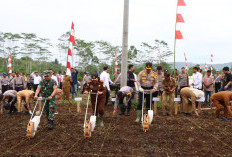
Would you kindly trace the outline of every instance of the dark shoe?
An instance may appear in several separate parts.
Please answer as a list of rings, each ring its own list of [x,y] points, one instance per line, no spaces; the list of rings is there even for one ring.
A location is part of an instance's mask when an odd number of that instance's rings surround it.
[[[128,112],[124,115],[126,116],[130,116],[130,112]]]
[[[124,113],[122,112],[120,112],[119,115],[124,115]]]
[[[49,120],[49,128],[48,126],[49,130],[52,130],[54,127],[53,121],[51,120]]]
[[[216,121],[224,121],[220,118],[215,118]]]
[[[224,121],[228,121],[230,120],[226,117],[225,117],[220,118]]]

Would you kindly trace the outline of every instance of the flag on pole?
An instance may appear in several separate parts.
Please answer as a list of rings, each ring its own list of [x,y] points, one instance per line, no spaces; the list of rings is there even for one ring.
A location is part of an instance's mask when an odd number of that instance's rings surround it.
[[[159,66],[161,66],[160,59],[161,61],[160,54],[160,49],[158,49],[159,57]]]
[[[213,62],[213,55],[211,53],[211,71],[213,74],[213,64],[212,66]]]
[[[205,65],[205,71],[207,71],[208,67],[206,62]]]
[[[9,73],[12,75],[12,53],[9,57],[8,62]]]
[[[177,14],[177,18],[176,16],[177,21],[175,22],[180,23],[185,23],[185,22],[183,18],[182,14]]]
[[[186,6],[185,1],[183,0],[178,0],[178,6]]]
[[[176,33],[176,39],[183,39],[183,38],[182,34],[180,30],[177,30]]]
[[[199,68],[202,69],[201,65],[199,65]]]
[[[74,27],[74,23],[72,23],[71,30],[70,40],[68,52],[67,63],[67,68],[66,75],[72,76],[71,75],[71,70],[72,64],[71,66],[72,60],[72,56],[73,44],[75,44],[75,37],[74,36],[75,32]]]
[[[117,55],[117,51],[115,51],[115,72],[116,72],[118,68]]]
[[[184,53],[185,60],[186,68],[186,72],[188,72],[188,67],[187,60],[186,53]]]

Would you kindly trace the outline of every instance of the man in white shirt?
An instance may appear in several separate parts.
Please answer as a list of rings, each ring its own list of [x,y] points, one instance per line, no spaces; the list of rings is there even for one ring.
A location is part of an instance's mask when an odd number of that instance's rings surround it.
[[[57,88],[59,86],[58,77],[57,77],[55,72],[51,69],[49,70],[52,76],[51,75],[51,79],[52,79],[56,82]]]
[[[42,80],[42,79],[39,75],[37,71],[36,70],[33,74],[32,72],[32,75],[34,79],[34,83],[33,87],[34,91],[35,92],[39,84]]]
[[[194,67],[193,71],[194,69],[193,78],[193,83],[192,84],[193,88],[195,88],[201,90],[202,88],[202,74],[198,72],[198,67]]]
[[[103,81],[105,86],[106,86],[107,90],[106,96],[106,100],[105,107],[107,105],[111,90],[110,89],[110,85],[108,84],[113,84],[113,83],[110,78],[109,71],[109,70],[108,66],[104,66],[103,69],[103,71],[100,76],[100,80],[102,80]]]

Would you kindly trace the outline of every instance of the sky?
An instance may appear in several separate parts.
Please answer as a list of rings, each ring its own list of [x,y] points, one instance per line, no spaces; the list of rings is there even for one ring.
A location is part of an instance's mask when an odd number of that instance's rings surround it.
[[[50,38],[54,45],[58,43],[58,38],[65,32],[70,30],[71,22],[74,21],[76,32],[76,37],[88,41],[103,40],[108,41],[114,45],[122,45],[123,8],[123,0],[47,0],[0,0],[0,31],[6,32],[19,33],[23,32],[34,33],[41,37]],[[184,39],[176,43],[176,61],[184,62],[184,53],[186,51],[188,62],[201,63],[210,63],[210,54],[214,55],[213,63],[224,63],[232,61],[232,0],[185,0],[187,7],[180,7],[179,12],[182,13],[185,23],[177,27],[181,29]],[[176,10],[177,0],[130,0],[129,21],[129,45],[139,46],[141,42],[152,43],[155,39],[167,41],[172,51],[174,50],[175,26]],[[173,62],[173,56],[166,61]]]

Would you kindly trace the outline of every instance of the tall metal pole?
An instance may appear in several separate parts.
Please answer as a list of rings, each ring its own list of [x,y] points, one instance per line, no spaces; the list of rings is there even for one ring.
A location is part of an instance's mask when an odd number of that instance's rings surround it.
[[[121,70],[121,87],[126,86],[127,84],[127,73],[128,57],[128,32],[129,10],[129,0],[124,0],[124,9],[123,26],[123,31],[122,48],[122,53]]]
[[[176,55],[176,35],[177,23],[177,19],[178,5],[178,0],[177,1],[177,6],[176,11],[176,15],[175,28],[175,34],[174,47],[174,70],[175,72],[175,67],[176,59],[175,61]]]

